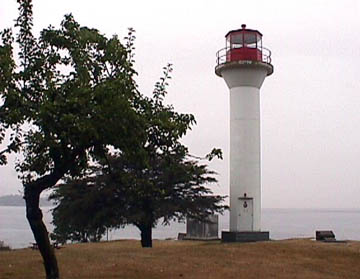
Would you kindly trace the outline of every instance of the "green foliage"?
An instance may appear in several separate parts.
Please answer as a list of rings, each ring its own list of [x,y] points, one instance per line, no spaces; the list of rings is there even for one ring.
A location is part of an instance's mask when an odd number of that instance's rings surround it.
[[[136,150],[135,145],[144,137],[142,123],[136,109],[140,100],[133,77],[136,73],[133,69],[133,30],[129,31],[127,42],[123,45],[116,36],[109,39],[96,30],[80,26],[71,15],[66,15],[59,29],[50,26],[42,31],[39,38],[32,36],[32,1],[18,1],[20,5],[20,14],[15,25],[19,30],[15,40],[19,46],[19,65],[14,64],[13,47],[14,39],[10,30],[5,30],[1,33],[0,56],[0,95],[3,102],[0,109],[0,141],[4,139],[6,129],[11,128],[13,133],[9,147],[0,154],[0,163],[6,163],[6,152],[21,151],[25,159],[17,163],[17,171],[25,184],[30,184],[43,176],[59,172],[64,174],[79,175],[87,167],[90,157],[96,160],[106,152],[109,145],[115,148],[128,151]]]
[[[108,203],[107,199],[111,198],[112,194],[103,192],[108,191],[107,188],[95,187],[96,177],[89,177],[85,179],[68,181],[66,184],[59,185],[49,198],[57,201],[57,206],[53,211],[53,223],[57,225],[50,237],[57,242],[64,244],[67,240],[79,242],[99,241],[107,228],[115,226],[115,212],[111,208],[104,206]]]
[[[66,186],[71,192],[67,194],[62,191],[60,186],[56,191],[57,195],[52,197],[60,203],[55,210],[61,215],[67,215],[72,218],[71,211],[77,209],[62,205],[66,195],[74,197],[77,189],[68,185],[79,183],[77,185],[87,184],[89,195],[77,195],[77,202],[83,204],[90,204],[91,193],[96,188],[98,195],[93,196],[98,199],[92,203],[99,203],[103,205],[100,211],[109,212],[110,208],[113,212],[104,214],[103,224],[110,221],[107,226],[130,224],[136,225],[143,233],[150,230],[162,218],[164,225],[173,220],[183,220],[187,216],[203,220],[210,214],[223,211],[226,207],[222,205],[224,197],[214,195],[208,186],[217,182],[214,172],[208,169],[207,165],[201,163],[200,159],[210,160],[216,157],[222,157],[221,149],[213,149],[211,153],[204,158],[195,157],[190,155],[186,146],[179,141],[196,121],[192,114],[184,114],[176,112],[172,106],[163,104],[172,67],[170,63],[164,70],[164,76],[156,83],[152,98],[147,98],[141,105],[141,112],[146,121],[146,139],[141,147],[141,153],[145,155],[142,160],[121,152],[110,155],[90,173],[88,177],[81,180],[70,180]],[[64,220],[54,220],[54,225],[59,228]],[[89,206],[85,212],[91,212],[91,216],[98,213]],[[93,181],[91,186],[89,180]]]

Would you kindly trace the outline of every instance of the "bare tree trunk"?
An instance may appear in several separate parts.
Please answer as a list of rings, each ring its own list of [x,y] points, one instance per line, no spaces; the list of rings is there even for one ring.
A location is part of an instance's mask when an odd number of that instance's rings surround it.
[[[152,246],[152,224],[143,224],[140,226],[141,236],[141,244],[143,248],[151,248]]]
[[[56,258],[54,250],[50,243],[48,232],[44,223],[42,219],[43,216],[39,206],[40,192],[36,191],[32,191],[35,189],[28,189],[25,186],[25,196],[24,196],[26,203],[26,216],[30,225],[32,231],[40,252],[42,256],[46,273],[46,279],[59,279],[59,272]]]

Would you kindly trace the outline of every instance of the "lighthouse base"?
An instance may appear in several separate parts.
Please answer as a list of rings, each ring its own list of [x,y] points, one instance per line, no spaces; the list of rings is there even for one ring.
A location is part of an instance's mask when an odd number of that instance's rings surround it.
[[[221,238],[222,242],[251,242],[262,241],[266,241],[270,240],[268,231],[250,231],[236,232],[222,231],[222,236]]]

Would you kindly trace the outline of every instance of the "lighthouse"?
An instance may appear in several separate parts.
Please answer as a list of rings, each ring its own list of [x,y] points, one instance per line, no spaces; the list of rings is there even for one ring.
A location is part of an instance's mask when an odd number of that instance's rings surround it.
[[[258,30],[248,29],[244,23],[240,29],[230,31],[225,35],[226,43],[225,47],[217,52],[217,64],[215,68],[216,75],[223,78],[229,90],[230,98],[230,232],[222,232],[222,241],[253,241],[269,239],[269,232],[261,231],[261,147],[260,124],[260,89],[266,77],[273,73],[273,66],[271,62],[271,52],[262,45],[262,35]]]

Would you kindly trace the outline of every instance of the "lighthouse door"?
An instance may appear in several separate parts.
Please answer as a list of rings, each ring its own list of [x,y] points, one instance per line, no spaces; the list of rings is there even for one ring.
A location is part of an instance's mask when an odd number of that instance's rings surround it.
[[[253,231],[253,198],[241,197],[238,202],[238,220],[237,225],[238,231]]]

